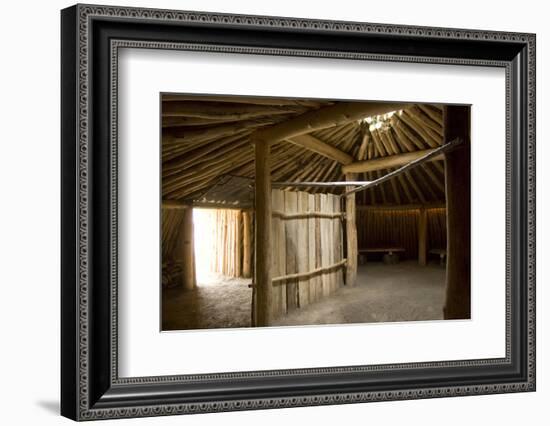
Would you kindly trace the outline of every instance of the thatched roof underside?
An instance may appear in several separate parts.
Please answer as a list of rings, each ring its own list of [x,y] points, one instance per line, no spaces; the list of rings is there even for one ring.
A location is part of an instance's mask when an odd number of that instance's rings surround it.
[[[212,202],[239,205],[250,205],[254,173],[254,150],[250,140],[251,133],[308,112],[339,103],[314,100],[225,97],[199,97],[179,95],[164,95],[162,103],[162,186],[163,200],[202,203]],[[442,114],[441,106],[428,104],[409,105],[389,117],[380,118],[378,127],[372,124],[378,121],[362,120],[312,132],[312,136],[352,156],[355,161],[369,160],[438,147],[443,143]],[[396,205],[441,202],[445,200],[443,160],[428,162],[382,184],[357,194],[358,204],[379,204]],[[345,180],[341,165],[336,161],[285,140],[273,144],[271,150],[271,176],[273,182],[332,182]],[[358,174],[358,180],[371,181],[397,168],[387,168]],[[341,193],[344,187],[326,188],[296,188],[313,192],[326,192]]]

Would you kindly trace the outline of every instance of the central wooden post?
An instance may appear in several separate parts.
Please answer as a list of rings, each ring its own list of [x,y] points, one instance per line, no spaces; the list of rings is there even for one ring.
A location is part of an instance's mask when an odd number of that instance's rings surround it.
[[[427,213],[425,208],[421,208],[419,211],[418,232],[418,259],[419,265],[424,266],[427,264],[427,236],[428,232],[427,221]]]
[[[346,232],[347,258],[345,284],[348,286],[352,286],[356,285],[358,248],[357,239],[356,214],[356,206],[355,193],[346,196]],[[346,174],[346,181],[353,181],[357,180],[357,174],[353,173]],[[353,187],[346,187],[346,192],[355,188]]]
[[[470,285],[470,247],[471,231],[470,214],[470,108],[463,106],[445,106],[444,111],[444,132],[446,141],[459,137],[464,141],[459,147],[445,155],[445,176],[447,212],[447,258],[446,281],[446,296],[444,314],[444,319],[470,319],[471,290]]]
[[[270,148],[269,143],[262,140],[254,140],[255,156],[255,239],[256,248],[255,252],[256,256],[255,275],[256,297],[256,326],[267,326],[271,324],[273,311],[272,300],[272,243],[271,239],[272,227],[271,185],[270,166]]]

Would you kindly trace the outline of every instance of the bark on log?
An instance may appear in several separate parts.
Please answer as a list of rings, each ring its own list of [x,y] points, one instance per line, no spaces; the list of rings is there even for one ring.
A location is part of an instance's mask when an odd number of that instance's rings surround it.
[[[305,148],[342,164],[349,164],[353,162],[354,158],[345,152],[310,135],[304,134],[287,139],[288,141],[294,144]]]
[[[342,167],[342,171],[345,173],[360,173],[364,172],[388,169],[388,168],[401,166],[424,156],[434,151],[435,149],[424,150],[404,153],[396,155],[389,155],[385,157],[359,162],[355,162]],[[437,156],[430,159],[429,161],[434,161],[441,160],[443,156]]]
[[[445,155],[446,194],[447,210],[447,255],[446,298],[444,312],[444,319],[470,319],[471,294],[470,281],[470,243],[471,239],[470,204],[470,107],[458,106],[445,106],[444,111],[444,124],[445,140],[450,140],[457,137],[463,138],[464,143],[455,150]]]
[[[271,269],[272,265],[271,216],[271,193],[270,170],[270,148],[269,143],[255,141],[255,223],[256,227],[255,238],[256,247],[255,284],[257,287],[256,298],[256,326],[267,326],[271,324],[273,307],[272,304],[272,282]]]

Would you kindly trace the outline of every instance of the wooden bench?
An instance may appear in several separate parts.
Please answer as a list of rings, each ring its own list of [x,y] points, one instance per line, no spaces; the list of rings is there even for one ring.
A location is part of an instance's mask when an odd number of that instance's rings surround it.
[[[401,247],[387,247],[383,248],[366,248],[358,249],[359,260],[359,264],[364,265],[367,260],[366,253],[385,253],[383,259],[384,263],[391,264],[399,263],[399,256],[395,253],[405,252],[405,249]]]
[[[446,249],[430,249],[429,252],[430,254],[434,254],[439,256],[440,258],[440,263],[441,265],[445,265],[446,261],[446,258],[447,254]]]

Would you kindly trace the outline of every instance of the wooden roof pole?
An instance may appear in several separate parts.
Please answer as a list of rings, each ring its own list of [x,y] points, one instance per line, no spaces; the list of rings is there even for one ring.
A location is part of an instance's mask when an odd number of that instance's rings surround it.
[[[372,181],[344,181],[322,182],[315,182],[305,181],[303,182],[272,182],[272,187],[325,187],[332,188],[330,187],[349,186],[362,186],[367,184]]]
[[[326,128],[343,125],[370,116],[377,115],[405,108],[408,104],[403,103],[363,102],[343,102],[316,110],[312,110],[278,124],[255,131],[252,139],[258,141],[262,141],[271,143],[293,138],[297,136],[306,134]]]
[[[435,158],[437,158],[459,145],[464,141],[460,138],[457,138],[445,144],[444,144],[438,148],[432,150],[418,151],[425,154],[412,160],[403,165],[399,168],[367,184],[349,190],[340,196],[342,197],[346,197],[351,194],[376,186],[388,180],[407,172],[409,170],[427,161],[431,161]],[[402,156],[407,156],[414,153],[408,153],[406,154],[402,154]],[[349,172],[343,172],[349,175],[353,175]],[[389,166],[387,164],[384,168],[392,166],[393,164]],[[343,169],[344,169],[350,166],[344,166]],[[371,160],[371,162],[377,161],[379,160]]]
[[[352,156],[343,151],[308,134],[304,134],[295,136],[286,140],[291,143],[305,148],[345,165],[353,163],[354,159]]]
[[[342,166],[342,173],[361,173],[371,171],[381,170],[404,165],[416,160],[436,151],[438,148],[429,149],[404,153],[395,155],[390,155],[370,160],[356,162]],[[443,160],[443,154],[442,154],[430,158],[430,161]]]

